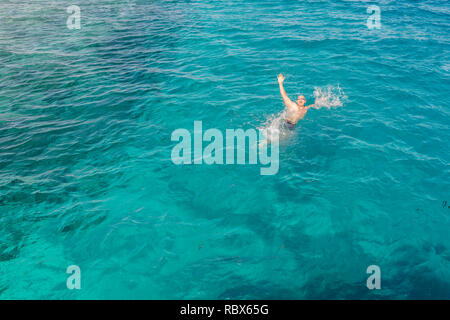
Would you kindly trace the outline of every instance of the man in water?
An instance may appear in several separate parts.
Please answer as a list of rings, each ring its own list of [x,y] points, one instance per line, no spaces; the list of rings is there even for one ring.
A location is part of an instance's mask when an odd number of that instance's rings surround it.
[[[278,76],[278,80],[280,91],[282,97],[287,110],[285,119],[287,126],[291,129],[293,129],[299,120],[303,119],[307,112],[310,107],[314,107],[314,105],[305,106],[306,99],[303,95],[299,95],[296,102],[289,99],[283,86],[283,83],[285,79],[281,72]]]

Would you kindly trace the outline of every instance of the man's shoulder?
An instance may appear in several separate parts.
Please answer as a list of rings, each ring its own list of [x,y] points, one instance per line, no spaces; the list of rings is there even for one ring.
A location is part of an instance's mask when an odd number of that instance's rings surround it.
[[[290,106],[292,108],[294,108],[298,109],[299,107],[295,102],[291,101]]]

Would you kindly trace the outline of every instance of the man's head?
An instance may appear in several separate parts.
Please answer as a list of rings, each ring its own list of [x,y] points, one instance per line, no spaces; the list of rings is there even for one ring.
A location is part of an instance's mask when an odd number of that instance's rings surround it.
[[[300,107],[303,107],[305,105],[306,101],[305,97],[303,95],[299,95],[296,102]]]

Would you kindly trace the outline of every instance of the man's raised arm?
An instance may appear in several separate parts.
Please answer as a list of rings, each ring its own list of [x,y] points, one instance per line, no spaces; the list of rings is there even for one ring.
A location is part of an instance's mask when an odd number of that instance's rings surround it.
[[[291,108],[296,107],[295,103],[292,100],[291,101],[287,95],[283,85],[284,80],[285,80],[284,76],[280,73],[277,78],[278,78],[278,81],[281,95],[286,106],[286,107]]]

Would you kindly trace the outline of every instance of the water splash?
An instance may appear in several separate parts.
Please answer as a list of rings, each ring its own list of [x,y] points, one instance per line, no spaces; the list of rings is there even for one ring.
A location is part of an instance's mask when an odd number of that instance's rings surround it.
[[[260,143],[260,147],[266,143],[270,143],[277,135],[280,141],[284,140],[291,135],[292,135],[293,131],[288,128],[286,124],[286,109],[278,113],[270,115],[262,125],[256,128],[262,132],[263,138]]]
[[[325,87],[315,87],[313,95],[315,96],[314,108],[319,109],[323,107],[330,108],[340,107],[343,105],[343,101],[347,98],[340,86],[338,84],[336,87],[329,85]]]

